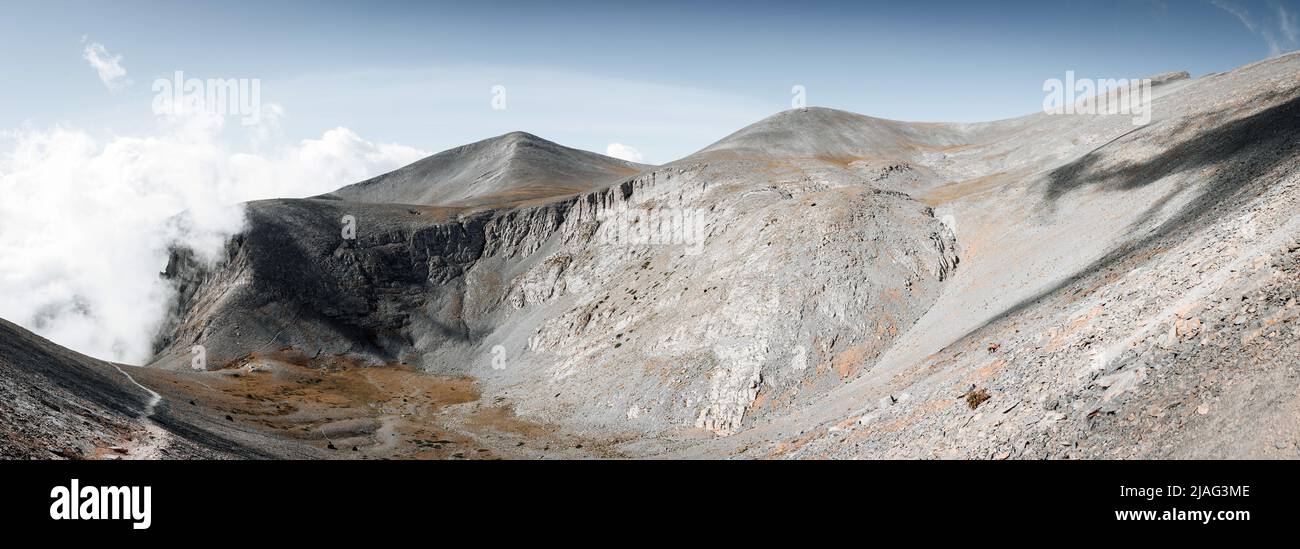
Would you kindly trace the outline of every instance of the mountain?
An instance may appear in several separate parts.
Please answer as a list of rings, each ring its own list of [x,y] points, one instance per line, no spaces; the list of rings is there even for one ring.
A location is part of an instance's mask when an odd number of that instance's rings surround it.
[[[469,206],[510,204],[574,194],[607,186],[615,180],[642,171],[646,166],[576,149],[568,148],[524,132],[513,132],[439,153],[389,173],[339,189],[322,197],[358,202],[411,204],[433,206]]]
[[[189,414],[170,424],[223,438],[235,451],[265,456],[351,457],[1106,458],[1295,457],[1300,437],[1300,329],[1300,54],[1199,78],[1159,76],[1148,125],[1135,124],[1132,115],[1033,115],[978,124],[911,123],[818,108],[783,111],[686,157],[658,167],[627,165],[516,133],[441,153],[402,170],[316,198],[259,201],[247,205],[247,226],[212,265],[176,248],[165,274],[179,291],[150,366],[129,371],[163,399],[157,410]],[[119,414],[139,414],[139,395],[125,385]],[[17,368],[37,355],[5,348]],[[207,359],[196,371],[191,356],[198,347]]]
[[[960,124],[916,124],[876,118],[819,106],[781,112],[742,129],[705,148],[694,156],[722,153],[776,157],[820,158],[832,161],[875,156],[888,153],[900,154],[921,147],[941,148],[966,142],[967,133]]]

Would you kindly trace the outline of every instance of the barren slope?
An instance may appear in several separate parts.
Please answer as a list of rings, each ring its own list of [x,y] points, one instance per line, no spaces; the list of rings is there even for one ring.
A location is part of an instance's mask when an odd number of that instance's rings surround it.
[[[932,166],[954,181],[921,195],[955,226],[962,267],[929,311],[859,378],[792,422],[727,441],[727,446],[759,445],[778,457],[1296,457],[1297,434],[1295,296],[1296,187],[1300,56],[1292,55],[1225,73],[1158,86],[1152,125],[1135,129],[1126,117],[1035,116],[992,124],[996,140],[977,141],[950,152]],[[977,392],[991,397],[973,410],[964,398]],[[696,450],[717,453],[718,445]]]
[[[196,426],[186,414],[176,414],[170,403],[145,385],[138,383],[135,377],[152,378],[154,373],[139,367],[112,364],[69,351],[6,321],[0,319],[0,457],[29,459],[152,459],[254,457],[264,455],[223,437],[216,431]]]

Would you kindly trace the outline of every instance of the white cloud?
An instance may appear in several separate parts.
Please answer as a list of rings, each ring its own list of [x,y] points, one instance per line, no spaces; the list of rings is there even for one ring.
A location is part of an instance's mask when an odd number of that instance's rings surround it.
[[[1287,10],[1283,4],[1278,3],[1275,6],[1278,12],[1279,22],[1279,26],[1284,36],[1294,45],[1300,40],[1300,25],[1297,24],[1297,15]]]
[[[615,142],[609,144],[606,148],[605,154],[611,157],[632,162],[641,163],[643,160],[643,154],[635,148],[624,144]]]
[[[166,264],[166,245],[179,239],[214,258],[225,238],[243,226],[242,200],[315,195],[387,171],[426,156],[426,152],[403,146],[370,142],[344,127],[327,131],[318,139],[308,139],[261,154],[231,151],[223,142],[221,117],[194,117],[181,119],[160,119],[160,127],[150,135],[98,139],[84,131],[67,127],[0,133],[0,271],[0,315],[70,348],[104,359],[138,362],[148,359],[152,335],[163,315],[170,290],[157,276]],[[183,228],[167,221],[184,210],[190,223]]]
[[[1280,55],[1285,51],[1283,47],[1271,33],[1265,30],[1262,34],[1269,50],[1269,57],[1276,57]]]
[[[84,45],[83,57],[97,73],[102,83],[111,91],[119,91],[131,83],[126,77],[128,72],[121,66],[122,55],[111,55],[101,43],[92,42]]]
[[[1277,21],[1266,17],[1262,23],[1257,22],[1244,7],[1224,0],[1211,0],[1211,4],[1226,11],[1236,17],[1247,30],[1262,37],[1268,49],[1270,57],[1274,57],[1297,48],[1297,28],[1296,15],[1288,11],[1283,4],[1273,1],[1269,2],[1277,10]],[[1279,32],[1283,39],[1278,39]]]
[[[1246,8],[1223,0],[1212,0],[1211,4],[1224,10],[1233,15],[1252,33],[1257,31],[1256,25]]]

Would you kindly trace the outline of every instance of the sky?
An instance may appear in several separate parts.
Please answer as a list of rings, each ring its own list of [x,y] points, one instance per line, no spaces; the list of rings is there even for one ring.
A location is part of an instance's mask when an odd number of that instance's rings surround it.
[[[138,132],[150,123],[151,82],[182,70],[188,78],[260,78],[263,101],[284,107],[282,129],[289,140],[313,137],[340,125],[370,139],[435,151],[520,129],[564,144],[600,152],[615,141],[639,150],[647,162],[662,163],[684,156],[762,117],[790,107],[792,86],[805,86],[808,103],[888,118],[927,121],[981,121],[1024,115],[1040,108],[1043,81],[1071,70],[1097,78],[1133,78],[1182,69],[1197,75],[1222,71],[1295,48],[1297,0],[1100,0],[1081,7],[1066,3],[933,1],[899,2],[674,2],[333,2],[65,2],[48,0],[9,6],[0,23],[0,71],[9,76],[0,107],[0,128],[68,123],[96,132]],[[82,55],[85,43],[99,44],[126,72],[121,90],[107,90]],[[491,89],[498,84],[506,89],[506,109],[491,109]]]
[[[242,227],[241,200],[315,195],[396,168],[438,151],[520,129],[563,144],[647,163],[664,163],[688,155],[763,117],[791,108],[797,86],[807,103],[900,120],[974,122],[1026,115],[1043,108],[1043,83],[1073,70],[1080,78],[1137,78],[1180,69],[1199,77],[1297,49],[1298,0],[1096,0],[1083,7],[1062,2],[724,1],[382,2],[298,1],[75,2],[46,0],[0,4],[0,192],[0,316],[84,353],[137,363],[148,358],[150,329],[160,321],[172,290],[158,279],[169,244],[179,241],[215,256],[222,240]],[[234,101],[173,102],[189,79],[243,83]]]

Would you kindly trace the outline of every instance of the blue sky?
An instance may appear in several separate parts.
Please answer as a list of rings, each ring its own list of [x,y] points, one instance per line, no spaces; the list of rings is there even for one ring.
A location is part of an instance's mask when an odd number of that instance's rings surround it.
[[[1300,11],[1294,0],[1181,1],[1103,0],[1081,5],[1041,2],[822,2],[334,2],[32,2],[8,7],[0,25],[0,71],[8,75],[0,108],[0,128],[69,124],[96,132],[135,132],[150,124],[151,81],[182,69],[188,78],[261,78],[263,100],[284,107],[283,137],[301,140],[342,125],[370,139],[435,151],[515,129],[529,131],[566,144],[601,152],[612,141],[639,148],[647,161],[664,162],[690,153],[760,117],[789,107],[791,86],[804,85],[811,104],[906,120],[980,121],[1028,114],[1041,106],[1043,81],[1073,69],[1082,76],[1125,78],[1178,69],[1200,74],[1228,69],[1270,56],[1270,39],[1283,51],[1295,49],[1294,34],[1288,42],[1282,14]],[[102,44],[108,54],[119,57],[131,83],[115,93],[105,89],[82,55],[86,42]],[[490,109],[490,88],[505,85],[507,109]]]

